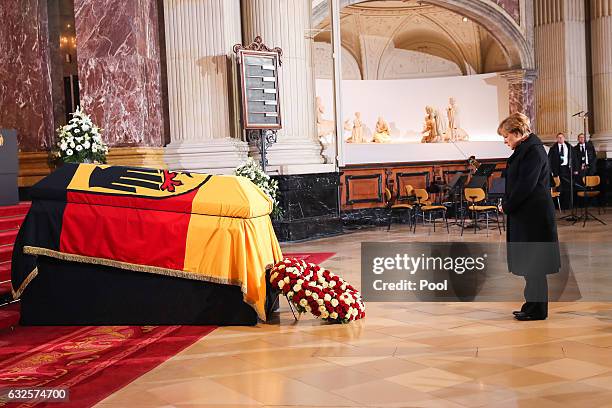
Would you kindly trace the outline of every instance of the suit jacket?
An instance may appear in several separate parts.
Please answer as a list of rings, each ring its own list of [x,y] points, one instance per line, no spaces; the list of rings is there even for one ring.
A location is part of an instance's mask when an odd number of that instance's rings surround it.
[[[541,141],[535,134],[531,134],[528,138],[519,145],[507,161],[506,176],[506,188],[503,203],[503,209],[507,216],[508,265],[511,272],[523,276],[554,273],[559,269],[560,261],[555,211],[550,189],[550,169],[547,156]]]
[[[597,158],[595,149],[591,141],[586,141],[585,146],[586,154],[583,153],[580,147],[580,144],[576,144],[574,147],[575,154],[580,170],[585,162],[585,155],[588,159],[587,175],[594,175],[596,170],[596,164]]]
[[[548,157],[551,170],[553,176],[559,176],[561,167],[561,160],[559,152],[558,144],[554,143],[551,147],[548,153]],[[569,156],[568,161],[569,166],[576,171],[580,169],[580,166],[573,147],[567,142],[565,142],[565,150]]]

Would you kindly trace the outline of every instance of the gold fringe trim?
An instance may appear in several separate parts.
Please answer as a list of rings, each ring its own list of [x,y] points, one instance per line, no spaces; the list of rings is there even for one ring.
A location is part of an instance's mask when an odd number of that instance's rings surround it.
[[[240,287],[243,294],[243,300],[256,311],[261,320],[266,321],[265,310],[262,317],[258,311],[254,303],[246,298],[247,290],[247,286],[239,280],[233,280],[193,273],[172,269],[153,266],[143,265],[108,259],[65,253],[45,248],[29,246],[24,246],[23,251],[26,255],[45,256],[65,261],[68,261],[106,266],[138,272],[142,272],[193,280],[204,281],[212,283],[231,285]],[[36,277],[38,272],[36,267],[33,272],[29,274],[16,293],[21,294],[29,282]]]
[[[28,275],[24,281],[21,284],[17,291],[15,291],[11,282],[11,289],[13,297],[15,300],[20,298],[23,292],[30,282],[38,275],[38,270],[36,266]]]

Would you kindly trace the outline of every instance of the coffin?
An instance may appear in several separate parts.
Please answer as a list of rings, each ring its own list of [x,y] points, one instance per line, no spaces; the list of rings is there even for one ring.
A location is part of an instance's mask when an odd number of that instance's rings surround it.
[[[20,230],[13,253],[12,280],[14,296],[22,298],[22,324],[255,324],[257,319],[266,320],[266,266],[281,260],[282,254],[269,217],[273,202],[247,178],[175,172],[165,170],[86,164],[62,166],[31,188],[32,206]]]

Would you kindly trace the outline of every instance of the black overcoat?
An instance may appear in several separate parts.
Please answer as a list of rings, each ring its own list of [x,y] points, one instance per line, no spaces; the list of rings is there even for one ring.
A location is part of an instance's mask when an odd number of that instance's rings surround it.
[[[554,205],[552,200],[550,188],[550,169],[546,152],[541,141],[535,134],[531,135],[517,147],[507,162],[506,175],[506,189],[502,207],[507,217],[508,268],[513,274],[525,276],[536,274],[549,274],[558,272],[560,265],[560,258]]]

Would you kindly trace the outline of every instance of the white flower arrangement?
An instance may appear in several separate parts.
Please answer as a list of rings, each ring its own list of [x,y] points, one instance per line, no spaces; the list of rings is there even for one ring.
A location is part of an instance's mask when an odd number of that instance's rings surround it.
[[[66,163],[81,163],[85,162],[98,163],[105,163],[108,151],[108,147],[101,137],[101,129],[92,123],[91,118],[78,107],[75,112],[70,114],[73,116],[69,123],[57,129],[58,137],[58,155],[61,160]]]
[[[278,182],[265,173],[258,162],[249,157],[245,164],[238,167],[234,172],[235,175],[245,177],[249,179],[263,191],[273,202],[273,208],[272,215],[277,216],[281,214],[281,210],[277,199],[278,193]]]

